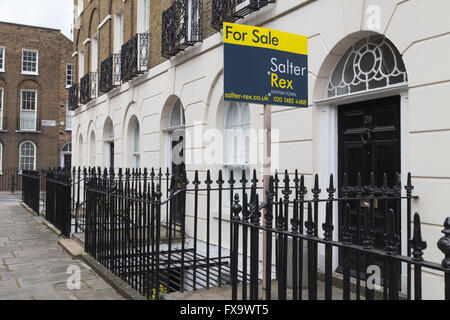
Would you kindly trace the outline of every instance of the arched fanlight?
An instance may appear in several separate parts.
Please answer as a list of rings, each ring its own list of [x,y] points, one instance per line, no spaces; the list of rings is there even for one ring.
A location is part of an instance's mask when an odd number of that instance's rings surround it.
[[[174,105],[171,116],[170,123],[170,128],[175,128],[179,127],[184,126],[185,123],[184,110],[180,100],[178,99]]]
[[[71,143],[67,143],[62,149],[62,152],[66,152],[68,153],[72,152],[72,145]]]
[[[382,35],[375,35],[363,39],[359,41],[354,45],[344,54],[335,68],[328,85],[327,92],[329,98],[378,89],[407,84],[408,79],[406,69],[400,54],[393,44]]]

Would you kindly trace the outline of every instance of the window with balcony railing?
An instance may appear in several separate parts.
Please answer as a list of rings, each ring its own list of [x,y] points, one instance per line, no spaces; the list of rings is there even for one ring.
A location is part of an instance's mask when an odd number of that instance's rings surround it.
[[[69,88],[69,95],[68,106],[69,110],[73,111],[76,110],[79,106],[79,85],[76,83]]]
[[[81,104],[85,104],[94,99],[97,98],[97,73],[95,72],[90,72],[81,78],[80,85],[80,100]]]
[[[217,30],[221,30],[223,26],[223,22],[234,22],[245,17],[253,12],[257,11],[271,3],[275,3],[277,0],[212,0],[212,27]]]
[[[37,90],[21,90],[21,100],[20,117],[19,130],[24,131],[37,131]]]
[[[175,55],[198,42],[202,41],[202,0],[176,0],[167,10],[163,12],[162,19],[162,56],[169,58]]]
[[[101,63],[100,76],[100,82],[99,86],[100,91],[106,93],[117,87],[121,85],[121,58],[120,54],[113,54],[110,56]]]
[[[121,54],[121,80],[126,82],[143,73],[149,70],[149,43],[150,38],[148,33],[139,33],[126,42],[122,47]]]

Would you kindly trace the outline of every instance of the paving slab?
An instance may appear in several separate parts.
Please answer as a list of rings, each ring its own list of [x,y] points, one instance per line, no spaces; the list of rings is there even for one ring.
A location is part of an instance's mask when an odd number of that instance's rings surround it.
[[[34,215],[21,206],[18,199],[10,198],[9,195],[0,193],[0,300],[123,300],[123,297],[82,261],[75,260],[58,245],[59,237],[42,223],[43,219]],[[80,288],[73,288],[73,277],[79,275]]]

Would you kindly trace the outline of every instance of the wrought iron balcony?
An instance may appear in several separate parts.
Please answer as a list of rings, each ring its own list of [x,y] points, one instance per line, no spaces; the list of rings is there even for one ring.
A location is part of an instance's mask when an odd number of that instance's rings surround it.
[[[78,83],[74,83],[69,89],[69,107],[68,105],[69,110],[73,111],[77,109],[79,106],[79,85]]]
[[[168,9],[163,12],[162,17],[162,56],[168,58],[174,56],[188,47],[202,41],[202,0],[176,0]]]
[[[132,79],[138,75],[143,73],[149,69],[149,40],[150,38],[148,33],[141,33],[137,34],[122,46],[121,55],[121,80],[125,82]]]
[[[121,58],[120,54],[113,54],[101,63],[100,82],[100,91],[105,93],[110,91],[114,88],[120,86],[121,82]]]
[[[97,97],[97,73],[95,72],[90,72],[81,78],[80,85],[80,100],[81,104],[85,104],[94,99]]]
[[[243,18],[253,12],[257,11],[271,3],[275,3],[277,0],[212,0],[212,27],[217,30],[221,30],[223,26],[223,22],[234,22],[238,20]]]

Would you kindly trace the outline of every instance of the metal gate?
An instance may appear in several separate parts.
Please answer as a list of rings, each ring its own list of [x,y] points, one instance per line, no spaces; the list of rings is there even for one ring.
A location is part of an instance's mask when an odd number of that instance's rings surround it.
[[[71,233],[71,171],[48,171],[46,177],[46,220],[53,224],[57,228],[58,228],[65,237],[69,238]]]
[[[23,202],[29,207],[36,213],[39,214],[40,202],[40,176],[39,172],[33,171],[28,171],[24,170],[22,173],[23,189]]]

